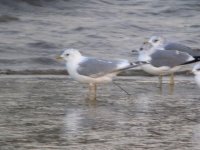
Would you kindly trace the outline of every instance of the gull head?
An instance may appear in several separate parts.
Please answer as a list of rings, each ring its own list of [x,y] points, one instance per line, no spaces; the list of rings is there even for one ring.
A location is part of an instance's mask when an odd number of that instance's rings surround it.
[[[200,63],[197,64],[193,67],[192,72],[193,73],[196,75],[200,75]]]
[[[160,36],[153,36],[149,38],[149,40],[143,42],[142,46],[140,47],[138,51],[140,52],[144,52],[147,51],[145,52],[150,51],[148,52],[152,51],[151,52],[156,50],[157,49],[162,49],[162,48],[164,44],[164,38]]]
[[[79,50],[75,49],[65,49],[67,50],[63,50],[65,51],[58,57],[66,61],[73,60],[78,58],[81,57],[81,52],[80,54]]]
[[[148,52],[152,50],[153,46],[152,44],[148,42],[144,42],[141,47],[140,47],[138,51],[139,53],[142,52]]]
[[[160,36],[154,36],[150,37],[150,39],[148,41],[148,43],[151,43],[154,47],[158,47],[163,46],[164,42],[164,38]]]

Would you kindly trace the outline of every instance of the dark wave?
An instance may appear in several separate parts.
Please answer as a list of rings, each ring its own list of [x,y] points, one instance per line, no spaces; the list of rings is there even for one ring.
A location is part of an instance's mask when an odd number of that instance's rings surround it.
[[[0,74],[3,75],[68,75],[68,74],[67,70],[58,70],[54,69],[40,70],[28,70],[30,69],[22,70],[18,70],[4,69],[5,70],[0,70]]]
[[[59,64],[55,59],[46,57],[38,57],[34,58],[30,58],[16,59],[0,59],[0,63],[1,65],[4,64],[9,65],[13,65],[17,64],[19,65],[24,63],[31,64],[47,65],[54,65]]]
[[[1,15],[0,18],[0,23],[2,23],[14,21],[18,21],[21,20],[17,17],[9,15]]]
[[[34,6],[44,6],[44,2],[51,2],[54,0],[1,0],[0,3],[0,4],[9,6],[13,6],[13,7],[22,4],[20,3],[24,3]]]
[[[44,41],[38,41],[36,42],[28,43],[28,46],[38,48],[51,49],[59,48],[58,47],[56,44]]]

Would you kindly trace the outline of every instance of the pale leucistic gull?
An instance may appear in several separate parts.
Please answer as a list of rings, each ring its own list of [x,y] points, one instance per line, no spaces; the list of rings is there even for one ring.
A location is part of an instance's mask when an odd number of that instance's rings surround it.
[[[88,83],[89,85],[90,93],[94,93],[93,94],[94,99],[96,99],[96,84],[101,83],[111,82],[113,77],[125,70],[138,66],[138,64],[131,63],[127,60],[108,60],[91,57],[86,57],[82,55],[79,51],[80,50],[72,49],[66,49],[59,57],[60,59],[64,59],[66,62],[66,67],[69,74],[73,79],[79,82],[84,83]]]
[[[194,57],[189,54],[188,53],[175,50],[169,50],[171,51],[156,49],[152,48],[152,44],[148,42],[144,44],[143,45],[138,51],[138,61],[147,62],[147,64],[144,64],[140,66],[142,70],[143,70],[148,73],[154,75],[159,75],[159,84],[161,88],[162,80],[162,76],[165,75],[171,74],[170,83],[172,85],[174,85],[174,75],[173,77],[174,72],[178,71],[182,65],[194,62],[200,61],[200,56],[198,57]]]
[[[196,64],[193,68],[192,72],[193,72],[195,76],[195,78],[194,76],[195,80],[195,81],[199,87],[200,89],[200,63]]]

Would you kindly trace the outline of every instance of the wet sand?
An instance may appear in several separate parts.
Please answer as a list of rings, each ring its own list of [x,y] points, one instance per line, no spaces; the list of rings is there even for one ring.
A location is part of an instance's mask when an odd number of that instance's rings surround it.
[[[88,90],[87,85],[77,83],[67,76],[49,75],[28,75],[24,76],[20,75],[2,75],[0,78],[0,134],[0,149],[5,150],[37,150],[92,150],[142,150],[146,149],[155,150],[165,150],[170,149],[183,150],[200,150],[200,89],[195,85],[192,77],[177,76],[174,93],[170,92],[167,82],[169,78],[164,78],[164,82],[162,92],[157,87],[157,77],[117,77],[115,81],[130,93],[130,97],[113,84],[100,85],[98,88],[98,97],[96,102],[90,101],[85,98]]]

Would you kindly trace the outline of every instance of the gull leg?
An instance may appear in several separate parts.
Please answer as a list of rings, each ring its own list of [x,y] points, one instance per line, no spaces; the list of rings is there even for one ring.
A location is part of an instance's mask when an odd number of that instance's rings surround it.
[[[94,87],[94,94],[96,100],[96,96],[97,86],[95,83],[93,89]]]
[[[173,95],[174,93],[174,85],[169,84],[169,95]]]
[[[174,73],[171,73],[170,78],[170,85],[174,85]]]
[[[170,89],[169,94],[172,95],[174,91],[174,83],[175,85],[174,78],[174,73],[171,73],[170,78],[169,89],[169,91]]]
[[[89,86],[89,100],[96,100],[96,84],[94,83],[90,83]]]

